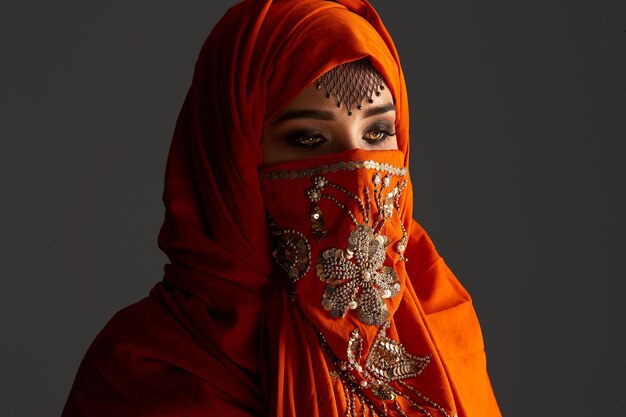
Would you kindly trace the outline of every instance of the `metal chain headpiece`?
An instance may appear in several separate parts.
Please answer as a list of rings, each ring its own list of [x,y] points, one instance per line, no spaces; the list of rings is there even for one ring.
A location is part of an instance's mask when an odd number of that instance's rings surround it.
[[[373,95],[380,96],[381,92],[385,88],[383,84],[384,80],[382,76],[373,66],[367,58],[347,63],[336,66],[318,78],[316,86],[319,91],[324,86],[327,98],[336,97],[338,107],[345,105],[350,117],[352,114],[352,108],[355,104],[360,111],[362,108],[363,98],[367,98],[369,103],[373,103]]]

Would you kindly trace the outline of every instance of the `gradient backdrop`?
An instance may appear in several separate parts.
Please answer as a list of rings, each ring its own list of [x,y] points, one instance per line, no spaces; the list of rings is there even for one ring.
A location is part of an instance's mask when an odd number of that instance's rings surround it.
[[[438,1],[376,0],[377,6],[397,44],[409,85],[412,120],[412,176],[416,189],[415,214],[455,273],[472,294],[484,332],[492,381],[504,416],[626,416],[625,280],[625,163],[622,143],[626,140],[626,0],[510,0]],[[208,32],[232,1],[46,1],[5,3],[0,14],[0,171],[0,258],[2,269],[0,295],[0,416],[59,416],[79,362],[92,339],[114,312],[144,296],[161,276],[165,258],[155,244],[163,213],[161,198],[165,161],[176,117],[191,79],[195,59]]]

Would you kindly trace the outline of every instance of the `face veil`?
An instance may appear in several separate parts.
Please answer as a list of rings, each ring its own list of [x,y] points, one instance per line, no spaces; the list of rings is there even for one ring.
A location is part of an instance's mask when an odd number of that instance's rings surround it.
[[[409,339],[405,333],[401,343],[398,337],[410,329],[425,328],[426,324],[418,312],[404,305],[411,296],[404,293],[410,285],[405,267],[411,204],[410,179],[400,150],[372,151],[356,149],[337,154],[267,166],[260,172],[262,193],[274,239],[273,257],[281,270],[282,285],[276,285],[268,315],[268,333],[278,326],[284,332],[299,331],[302,335],[281,339],[280,332],[268,339],[269,358],[286,345],[283,360],[289,361],[287,377],[293,377],[288,386],[306,378],[316,384],[303,392],[307,395],[314,389],[316,399],[325,398],[327,404],[357,415],[369,410],[382,416],[385,409],[394,408],[400,413],[415,409],[426,415],[451,416],[456,414],[451,388],[429,332],[414,331]],[[311,367],[298,367],[305,351]],[[282,399],[289,403],[305,402],[305,398]],[[270,384],[280,389],[280,381]],[[319,415],[329,415],[329,409]],[[293,355],[299,359],[291,363]]]
[[[412,218],[413,193],[408,172],[409,120],[406,88],[398,55],[390,36],[372,6],[365,0],[247,0],[232,7],[218,22],[201,49],[190,86],[176,123],[166,167],[164,192],[165,218],[158,237],[158,245],[168,257],[163,277],[146,298],[116,314],[95,339],[82,362],[63,415],[258,416],[430,415],[435,416],[500,416],[487,375],[482,335],[469,296],[438,254],[424,230]],[[351,151],[323,157],[262,167],[261,129],[304,88],[338,65],[367,58],[385,80],[395,102],[398,151]]]

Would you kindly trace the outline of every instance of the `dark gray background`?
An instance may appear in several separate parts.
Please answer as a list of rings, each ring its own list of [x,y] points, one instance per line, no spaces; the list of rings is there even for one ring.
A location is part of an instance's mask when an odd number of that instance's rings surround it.
[[[492,381],[504,416],[624,416],[625,339],[624,334],[624,155],[620,144],[626,137],[626,5],[623,0],[377,1],[377,7],[398,45],[408,82],[412,119],[412,176],[415,187],[415,213],[449,264],[473,296],[484,333]],[[2,286],[0,290],[1,360],[0,414],[4,416],[54,416],[60,413],[78,365],[91,340],[115,311],[140,298],[161,278],[165,258],[155,244],[163,213],[161,198],[165,161],[173,129],[202,42],[231,1],[131,1],[89,2],[72,0],[61,2],[14,2],[0,12],[1,78],[1,234]]]

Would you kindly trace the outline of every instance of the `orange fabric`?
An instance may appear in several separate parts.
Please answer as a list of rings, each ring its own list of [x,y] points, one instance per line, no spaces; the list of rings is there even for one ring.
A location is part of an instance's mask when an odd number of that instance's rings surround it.
[[[278,179],[266,179],[266,172],[291,172],[312,167],[362,161],[373,161],[403,168],[404,153],[400,151],[368,151],[357,149],[310,160],[283,163],[264,168],[261,186],[268,214],[280,228],[297,230],[305,235],[311,249],[311,270],[295,284],[297,302],[272,302],[268,317],[268,328],[274,328],[274,321],[281,322],[285,332],[294,327],[310,329],[305,339],[298,337],[280,338],[279,335],[270,338],[270,355],[280,349],[284,349],[284,355],[278,363],[284,368],[284,382],[271,385],[276,389],[278,398],[272,402],[287,408],[292,403],[309,404],[306,408],[320,407],[319,415],[334,415],[323,406],[335,407],[346,403],[342,384],[331,383],[328,373],[338,367],[324,359],[314,333],[321,332],[337,360],[348,361],[347,348],[351,333],[357,328],[363,339],[362,351],[368,353],[379,330],[378,326],[365,323],[350,309],[343,318],[334,318],[320,305],[327,284],[316,278],[315,267],[324,251],[333,248],[344,249],[355,226],[347,214],[347,208],[355,216],[358,224],[366,224],[373,227],[379,212],[377,205],[372,201],[370,220],[366,220],[357,197],[363,202],[367,200],[362,190],[367,187],[371,202],[375,195],[372,179],[377,172],[382,178],[387,173],[371,169],[338,170],[322,175],[329,183],[350,191],[350,195],[332,188],[322,193],[338,199],[340,206],[331,201],[320,201],[318,205],[323,209],[328,235],[319,242],[312,234],[309,226],[309,202],[306,191],[313,185],[310,177]],[[402,192],[397,211],[383,223],[380,233],[391,241],[385,252],[385,265],[393,268],[399,280],[400,293],[385,300],[389,313],[391,338],[402,343],[409,353],[420,356],[437,352],[420,307],[420,302],[409,293],[411,285],[404,268],[414,262],[400,262],[400,254],[392,248],[402,237],[401,223],[410,227],[411,205],[411,192]],[[455,401],[447,375],[439,356],[435,354],[422,374],[404,381],[440,405],[451,415],[455,415]],[[369,390],[361,390],[376,409],[382,410],[381,401]],[[390,175],[389,190],[406,178],[402,175]],[[308,390],[293,390],[303,379],[312,381]],[[290,355],[302,356],[307,350],[309,366],[299,366],[303,361]],[[289,317],[304,316],[303,323],[289,323]],[[441,415],[428,404],[419,404],[434,415]],[[365,262],[355,259],[348,264],[362,266]],[[325,392],[317,391],[321,384]],[[416,259],[419,264],[424,253]],[[317,405],[320,398],[327,400]],[[454,299],[447,298],[448,302],[455,303]],[[380,268],[370,268],[372,273]],[[406,391],[396,385],[398,391]],[[384,190],[379,194],[386,195]]]
[[[158,244],[170,259],[162,282],[155,286],[148,297],[116,314],[93,342],[81,364],[63,413],[64,416],[340,416],[345,412],[345,399],[329,375],[330,366],[320,347],[316,331],[322,332],[337,355],[343,355],[341,345],[354,326],[360,326],[370,343],[374,333],[352,319],[330,319],[318,305],[319,296],[308,305],[292,302],[271,259],[272,245],[266,219],[267,197],[262,194],[260,134],[264,124],[319,75],[339,64],[367,56],[384,77],[394,97],[397,112],[396,129],[400,151],[380,158],[391,157],[396,165],[408,166],[409,120],[405,82],[394,45],[374,9],[365,0],[249,0],[232,7],[211,32],[200,53],[191,84],[176,125],[166,167],[164,198],[166,213]],[[396,263],[402,277],[402,294],[389,301],[394,322],[388,334],[416,355],[431,353],[433,360],[419,378],[422,390],[447,409],[464,416],[500,416],[487,376],[482,338],[469,296],[437,253],[423,229],[411,219],[412,192],[409,186],[402,197],[402,221],[409,231],[408,263]],[[363,156],[357,150],[350,157]]]

